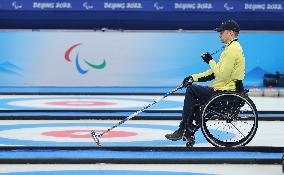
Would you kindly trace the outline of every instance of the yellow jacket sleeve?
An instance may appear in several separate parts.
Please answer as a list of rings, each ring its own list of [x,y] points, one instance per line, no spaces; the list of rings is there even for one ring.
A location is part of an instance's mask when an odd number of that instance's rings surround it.
[[[198,80],[198,79],[209,76],[209,75],[213,74],[213,71],[210,69],[206,71],[201,73],[195,74],[192,75],[194,81],[197,82]]]

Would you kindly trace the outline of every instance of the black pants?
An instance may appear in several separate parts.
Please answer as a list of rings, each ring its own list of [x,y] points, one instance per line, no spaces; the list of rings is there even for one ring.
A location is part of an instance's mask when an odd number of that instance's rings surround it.
[[[207,86],[193,85],[189,85],[186,90],[182,115],[182,120],[180,123],[179,127],[181,128],[185,128],[194,129],[190,127],[194,126],[193,125],[193,120],[194,120],[199,124],[198,122],[200,121],[201,117],[200,115],[194,116],[194,112],[195,114],[196,110],[199,110],[197,104],[202,104],[206,103],[209,99],[210,98],[218,92],[213,90],[213,88]]]

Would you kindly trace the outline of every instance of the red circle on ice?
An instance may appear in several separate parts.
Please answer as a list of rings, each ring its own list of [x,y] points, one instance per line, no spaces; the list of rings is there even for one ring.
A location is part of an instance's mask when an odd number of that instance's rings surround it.
[[[113,102],[109,102],[93,101],[89,101],[85,100],[83,101],[59,101],[51,102],[47,102],[45,103],[49,105],[64,106],[101,106],[109,105],[113,105],[117,104]]]
[[[50,131],[42,133],[42,135],[49,136],[58,137],[62,137],[79,138],[90,138],[91,136],[90,132],[92,131],[90,130],[65,130],[63,131]],[[137,133],[125,131],[111,131],[102,136],[102,138],[123,137],[126,137],[133,136],[137,135]],[[101,132],[104,130],[94,130],[97,132]]]

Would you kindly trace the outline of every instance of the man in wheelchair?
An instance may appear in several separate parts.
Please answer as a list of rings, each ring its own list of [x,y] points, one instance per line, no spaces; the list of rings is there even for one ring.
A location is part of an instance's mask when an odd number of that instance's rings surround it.
[[[220,32],[219,38],[224,44],[224,49],[221,54],[219,61],[216,63],[209,52],[202,54],[202,60],[210,66],[209,70],[198,74],[194,74],[187,77],[183,80],[183,86],[187,88],[185,96],[181,122],[178,129],[174,132],[170,134],[166,134],[165,137],[170,140],[174,141],[182,139],[185,139],[189,142],[195,143],[195,139],[194,135],[200,125],[200,119],[201,115],[198,114],[198,104],[203,104],[207,102],[212,96],[218,93],[225,91],[243,91],[242,79],[244,79],[245,69],[245,59],[242,48],[237,38],[239,33],[240,29],[239,25],[233,20],[224,21],[215,31]],[[212,80],[215,79],[211,86],[203,86],[191,84],[194,82],[203,82]]]

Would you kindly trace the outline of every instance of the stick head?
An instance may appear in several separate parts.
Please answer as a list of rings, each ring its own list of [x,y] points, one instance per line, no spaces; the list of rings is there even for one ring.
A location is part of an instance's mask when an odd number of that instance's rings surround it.
[[[91,134],[97,146],[101,146],[97,133],[95,131],[91,131]]]

